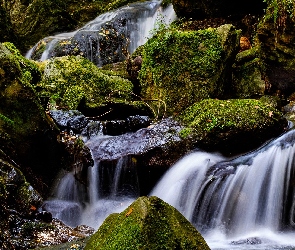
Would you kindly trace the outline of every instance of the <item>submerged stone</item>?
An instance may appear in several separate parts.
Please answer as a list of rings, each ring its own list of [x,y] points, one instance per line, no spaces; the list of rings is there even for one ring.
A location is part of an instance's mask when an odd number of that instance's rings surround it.
[[[125,210],[119,214],[111,214],[104,222],[95,234],[90,238],[85,247],[84,250],[99,249],[112,249],[116,250],[137,249],[186,249],[203,250],[210,249],[209,247],[199,232],[187,221],[183,215],[170,205],[158,198],[154,196],[152,197],[140,197]]]

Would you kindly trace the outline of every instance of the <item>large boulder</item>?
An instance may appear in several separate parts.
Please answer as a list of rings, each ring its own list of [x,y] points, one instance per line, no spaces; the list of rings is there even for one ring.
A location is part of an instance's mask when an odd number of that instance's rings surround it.
[[[112,214],[107,218],[99,229],[90,239],[85,246],[84,250],[97,249],[152,249],[201,249],[203,250],[210,249],[200,233],[187,221],[183,215],[174,208],[157,197],[140,197],[125,210],[119,214]]]
[[[39,86],[40,88],[40,95],[46,96],[57,103],[60,106],[71,109],[77,109],[82,100],[84,105],[91,107],[100,106],[104,103],[109,102],[124,102],[126,99],[131,100],[132,83],[125,79],[115,76],[110,76],[105,74],[96,66],[88,60],[80,56],[66,56],[64,57],[57,57],[44,62],[42,66],[44,69],[43,79]]]
[[[39,95],[48,99],[52,106],[49,108],[55,108],[55,104],[64,109],[77,109],[82,112],[85,116],[95,117],[94,119],[102,120],[113,119],[124,119],[131,115],[149,115],[152,113],[144,102],[134,101],[132,94],[133,84],[128,80],[115,75],[107,74],[87,59],[81,56],[64,56],[50,59],[40,64],[44,72],[41,83],[37,87]]]
[[[178,17],[182,18],[186,18],[201,19],[208,17],[219,17],[236,16],[240,17],[248,14],[252,14],[263,13],[264,8],[265,4],[263,0],[238,1],[234,0],[223,0],[219,1],[209,0],[172,0],[173,7]]]
[[[209,28],[204,30],[190,31],[182,31],[175,28],[167,30],[161,30],[145,44],[142,54],[143,61],[139,76],[142,89],[142,95],[143,99],[150,103],[157,113],[176,114],[196,102],[206,98],[210,98],[221,97],[225,95],[230,87],[232,72],[232,65],[239,48],[240,32],[231,25],[223,25],[215,29]]]
[[[47,116],[38,99],[32,84],[36,84],[38,76],[37,66],[33,67],[33,63],[28,61],[24,58],[14,49],[12,45],[6,47],[0,43],[0,143],[0,148],[15,161],[18,163],[22,171],[31,183],[42,193],[47,187],[44,183],[50,185],[56,172],[61,166],[61,153],[57,137],[59,131],[51,119]]]
[[[188,137],[190,141],[195,141],[195,145],[206,150],[215,151],[219,151],[227,155],[232,155],[248,151],[257,147],[266,141],[275,137],[282,133],[287,126],[287,121],[283,118],[282,113],[274,108],[270,104],[253,99],[231,99],[227,100],[207,99],[193,105],[184,111],[179,118],[186,128],[181,131],[183,138]]]

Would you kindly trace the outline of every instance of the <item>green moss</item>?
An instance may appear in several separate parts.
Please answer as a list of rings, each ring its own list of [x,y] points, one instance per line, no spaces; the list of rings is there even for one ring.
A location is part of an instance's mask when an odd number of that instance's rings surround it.
[[[168,114],[178,113],[195,102],[207,98],[219,96],[224,94],[225,75],[227,71],[225,66],[226,60],[229,66],[231,62],[227,60],[232,57],[231,53],[235,52],[237,46],[236,41],[238,34],[230,25],[226,25],[217,29],[210,28],[205,30],[191,31],[180,31],[175,28],[161,30],[146,43],[142,52],[143,62],[139,75],[140,82],[142,86],[142,93],[145,99],[157,101],[166,103]],[[227,44],[226,51],[224,46],[225,42]]]
[[[267,125],[273,124],[282,117],[282,113],[275,109],[270,105],[266,105],[258,100],[250,99],[237,99],[225,100],[207,99],[195,104],[184,111],[180,116],[180,120],[193,131],[198,134],[202,134],[205,132],[220,132],[233,129],[246,130],[250,131],[250,130],[258,128],[262,129]]]
[[[265,19],[272,19],[275,24],[279,26],[284,26],[288,18],[295,20],[294,18],[294,14],[295,8],[294,10],[295,5],[293,0],[265,0],[266,4],[267,2],[267,7],[266,12],[264,16]]]
[[[125,100],[129,100],[132,90],[132,82],[117,76],[112,76],[105,74],[96,66],[88,60],[80,56],[64,56],[66,57],[55,58],[47,61],[44,70],[44,74],[42,83],[39,86],[42,90],[40,94],[55,98],[58,104],[69,108],[70,109],[76,109],[83,97],[86,101],[86,104],[90,107],[98,106],[106,102],[125,102]]]
[[[6,42],[2,44],[4,46],[10,51],[17,61],[21,64],[22,76],[22,81],[28,84],[36,85],[41,79],[41,73],[37,65],[34,61],[28,59],[23,56],[22,55],[18,49],[16,48],[14,44],[7,42]]]
[[[251,54],[246,54],[247,59],[242,57],[239,52],[239,58],[233,66],[233,76],[232,85],[234,96],[238,98],[252,98],[256,96],[262,96],[266,89],[265,75],[264,64],[260,58],[253,58],[251,61]]]
[[[119,214],[113,214],[108,217],[96,233],[92,236],[84,249],[86,250],[95,249],[123,250],[128,249],[196,249],[200,249],[204,250],[209,248],[203,238],[191,224],[174,208],[163,201],[156,197],[140,197],[125,210]]]

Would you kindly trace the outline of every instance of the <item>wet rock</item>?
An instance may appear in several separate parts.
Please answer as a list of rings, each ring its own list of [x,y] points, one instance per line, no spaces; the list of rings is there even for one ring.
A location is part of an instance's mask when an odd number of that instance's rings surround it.
[[[144,18],[152,17],[156,13],[161,3],[157,1],[148,1],[145,3],[133,3],[118,10],[106,13],[90,22],[71,34],[59,37],[55,37],[59,40],[55,43],[50,44],[52,38],[47,38],[43,39],[34,46],[32,57],[35,60],[39,60],[46,46],[48,50],[48,58],[55,57],[59,57],[67,55],[81,55],[87,58],[95,64],[95,65],[100,66],[125,60],[129,50],[132,53],[140,44],[142,37],[140,26],[139,26]],[[110,7],[113,3],[109,3]]]
[[[42,221],[48,223],[52,222],[52,220],[53,218],[51,213],[47,211],[40,211],[42,212],[38,212],[36,215],[36,220]]]
[[[128,171],[137,171],[140,194],[143,195],[147,195],[166,170],[174,163],[185,153],[189,151],[192,147],[187,141],[180,138],[179,133],[183,127],[171,118],[166,118],[155,124],[149,126],[149,127],[140,129],[133,133],[128,133],[117,136],[104,136],[97,138],[92,138],[85,143],[91,150],[95,162],[99,161],[102,166],[109,171],[115,166],[120,158],[128,157],[129,165],[132,168]]]
[[[250,238],[244,239],[236,241],[232,241],[231,244],[234,245],[242,245],[246,244],[251,245],[258,245],[262,243],[262,240],[256,237],[252,237]]]
[[[80,223],[82,212],[82,208],[80,204],[74,202],[58,200],[55,200],[51,201],[45,201],[42,206],[42,208],[46,211],[51,213],[53,217],[61,220],[67,225],[71,227],[75,227],[79,225]]]
[[[129,132],[134,132],[142,128],[148,127],[149,126],[151,122],[149,117],[147,116],[141,116],[138,115],[134,116],[130,116],[125,120],[121,120],[107,121],[103,123],[103,133],[106,135],[114,135],[112,136],[123,134]]]
[[[80,111],[74,110],[65,111],[61,110],[49,110],[50,116],[51,116],[60,129],[64,130],[66,129],[71,130],[76,133],[81,133],[83,129],[87,126],[88,122],[88,120]]]
[[[175,121],[170,118],[161,120],[159,123],[147,128],[143,128],[133,133],[112,137],[101,138],[101,140],[97,140],[95,139],[87,141],[86,144],[94,153],[94,157],[96,161],[103,160],[114,160],[118,159],[123,156],[130,155],[141,155],[146,153],[151,149],[163,147],[163,150],[168,144],[172,144],[181,141],[179,134],[180,129],[181,130],[182,126]]]
[[[101,249],[125,249],[130,248],[135,249],[143,247],[147,249],[210,249],[201,235],[185,218],[181,213],[167,203],[156,197],[140,197],[125,210],[119,214],[112,214],[107,218],[99,229],[89,240],[86,245],[85,250],[95,249],[99,247]]]
[[[97,135],[103,135],[103,126],[101,122],[97,121],[92,121],[90,120],[86,127],[84,129],[81,133],[81,135],[86,137],[88,141],[91,137],[99,136]]]

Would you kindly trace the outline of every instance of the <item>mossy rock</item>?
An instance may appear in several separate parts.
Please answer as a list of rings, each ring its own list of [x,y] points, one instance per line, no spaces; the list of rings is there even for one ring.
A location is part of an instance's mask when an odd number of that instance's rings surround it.
[[[152,197],[140,197],[125,210],[119,214],[112,214],[106,219],[102,225],[86,244],[85,250],[98,249],[120,250],[133,249],[196,249],[194,250],[200,249],[204,250],[209,249],[207,244],[199,232],[187,221],[183,215],[170,205],[158,198],[154,196]]]
[[[20,166],[22,171],[27,177],[30,183],[35,184],[40,192],[45,191],[41,189],[47,188],[41,180],[39,183],[40,174],[47,177],[42,180],[50,186],[55,170],[61,165],[60,150],[57,140],[58,131],[59,132],[40,104],[40,102],[32,85],[38,77],[38,70],[17,52],[16,50],[12,52],[0,43],[0,104],[0,149],[9,154]],[[10,49],[14,49],[11,44]]]
[[[213,151],[217,150],[225,154],[235,154],[244,152],[253,149],[257,147],[266,141],[277,136],[284,131],[287,125],[287,121],[283,117],[281,112],[274,108],[270,104],[264,103],[254,99],[233,99],[227,100],[207,99],[191,106],[182,113],[179,118],[186,128],[181,131],[182,136],[195,141],[195,145],[207,150]]]
[[[239,40],[240,32],[231,25],[224,25],[215,29],[211,28],[203,30],[193,31],[180,31],[175,28],[161,30],[155,35],[144,45],[144,49],[142,53],[143,60],[142,67],[139,73],[139,77],[142,88],[142,95],[145,100],[150,101],[156,110],[161,107],[163,111],[166,107],[166,114],[169,115],[179,113],[186,108],[196,102],[207,98],[220,97],[226,94],[231,77],[231,67],[239,47]]]
[[[66,56],[62,57],[54,58],[45,62],[44,74],[42,82],[39,86],[44,90],[40,93],[56,100],[59,105],[65,106],[71,109],[76,109],[83,98],[84,98],[87,106],[99,106],[106,102],[123,102],[131,99],[132,83],[127,80],[117,76],[110,76],[104,73],[95,65],[87,59],[80,56]]]
[[[265,78],[266,75],[264,62],[259,58],[259,53],[257,48],[251,48],[251,49],[243,51],[237,54],[235,63],[233,67],[232,95],[238,98],[251,98],[264,95],[267,89],[267,82]]]

